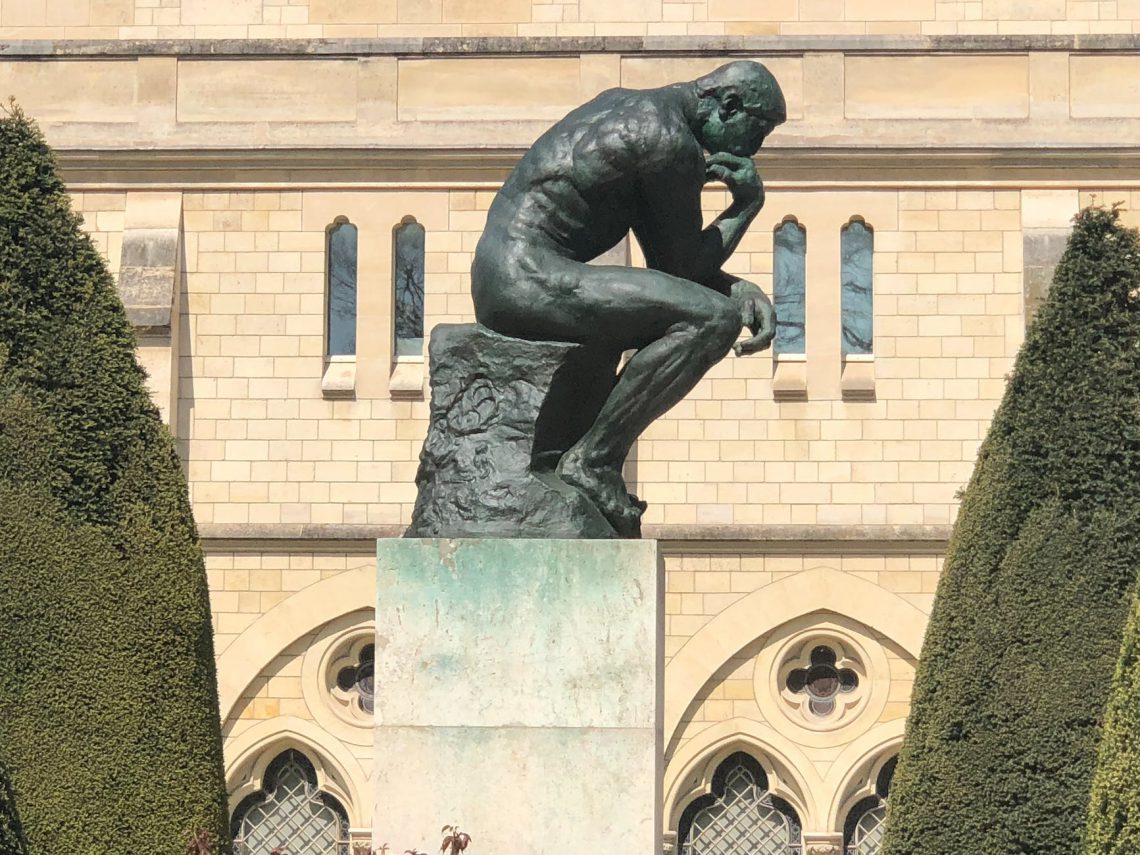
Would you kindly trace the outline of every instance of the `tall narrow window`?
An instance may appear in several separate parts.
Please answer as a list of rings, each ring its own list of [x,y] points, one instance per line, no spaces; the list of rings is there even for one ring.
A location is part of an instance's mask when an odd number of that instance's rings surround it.
[[[777,316],[777,329],[773,348],[776,355],[805,354],[805,284],[806,262],[806,230],[793,218],[789,217],[774,231],[773,287],[775,308]]]
[[[357,228],[344,217],[338,217],[327,231],[327,307],[326,352],[327,356],[341,356],[356,355],[357,279]]]
[[[412,218],[406,218],[394,231],[394,291],[396,356],[420,356],[423,352],[424,324],[424,312],[425,228]]]
[[[846,855],[879,855],[885,833],[886,813],[886,803],[897,761],[897,756],[887,761],[876,778],[875,794],[861,800],[855,804],[849,812],[845,822],[844,833]]]
[[[744,753],[736,753],[725,760],[714,773],[711,794],[699,798],[684,811],[678,830],[682,855],[801,855],[801,829],[799,819],[789,804],[767,792],[767,776],[754,758]]]
[[[855,217],[843,228],[841,234],[841,282],[842,352],[845,356],[871,354],[873,346],[873,298],[872,275],[873,251],[873,230],[862,219]]]
[[[271,761],[264,775],[264,789],[244,799],[232,816],[231,829],[237,855],[259,855],[278,849],[289,855],[348,855],[348,818],[343,806],[333,797],[319,790],[313,765],[301,752],[290,749]]]

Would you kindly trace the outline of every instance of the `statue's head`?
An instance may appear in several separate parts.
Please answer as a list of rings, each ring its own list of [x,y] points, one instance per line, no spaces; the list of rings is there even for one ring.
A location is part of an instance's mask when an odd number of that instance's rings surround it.
[[[778,125],[786,121],[786,103],[780,87],[773,75],[762,64],[752,61],[737,61],[722,66],[695,81],[698,104],[698,118],[697,137],[704,148],[711,153],[725,152],[744,157],[751,157],[758,151],[767,135]]]

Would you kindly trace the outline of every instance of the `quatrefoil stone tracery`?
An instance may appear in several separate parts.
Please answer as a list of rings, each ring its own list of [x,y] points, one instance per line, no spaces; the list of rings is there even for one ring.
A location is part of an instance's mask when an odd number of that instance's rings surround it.
[[[795,695],[807,695],[809,712],[817,716],[827,716],[834,712],[836,699],[841,694],[849,694],[858,687],[859,681],[857,673],[852,668],[838,667],[836,652],[828,645],[817,645],[811,650],[809,667],[794,669],[788,673],[785,683],[788,690]]]

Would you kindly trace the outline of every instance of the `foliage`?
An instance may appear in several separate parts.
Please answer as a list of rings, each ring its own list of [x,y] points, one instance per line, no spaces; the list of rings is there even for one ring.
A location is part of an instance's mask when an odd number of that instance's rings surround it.
[[[183,854],[188,830],[201,829],[226,842],[226,806],[210,613],[204,568],[184,480],[174,446],[145,390],[131,331],[104,264],[72,211],[50,150],[35,125],[16,109],[0,120],[0,615],[0,761],[8,768],[30,855]]]
[[[8,775],[4,766],[0,763],[0,855],[26,855],[26,847],[19,818],[16,809]]]
[[[458,855],[467,848],[471,841],[471,836],[461,831],[457,825],[446,825],[442,827],[441,832],[444,835],[440,850],[445,855]]]
[[[185,855],[217,855],[218,847],[217,841],[213,833],[206,829],[198,829],[192,832],[188,830],[185,834]]]
[[[1140,303],[1140,244],[1136,233],[1120,226],[1116,210],[1086,209],[1079,214],[1047,300],[1027,337],[965,493],[940,583],[918,670],[907,733],[892,789],[884,855],[959,855],[964,852],[1070,855],[1079,850],[1102,717],[1127,611],[1127,597],[1140,567],[1140,423]]]
[[[1099,751],[1097,768],[1094,777],[1083,855],[1130,855],[1140,851],[1140,588],[1133,597],[1131,612],[1125,630],[1112,690],[1105,717],[1104,734]]]

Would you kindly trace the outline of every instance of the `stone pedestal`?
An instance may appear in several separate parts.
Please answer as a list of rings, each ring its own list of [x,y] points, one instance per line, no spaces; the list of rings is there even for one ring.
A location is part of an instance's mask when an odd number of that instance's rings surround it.
[[[375,843],[396,851],[438,852],[442,825],[457,825],[472,837],[470,855],[563,855],[566,851],[660,853],[660,787],[662,768],[663,574],[655,541],[392,539],[379,541],[376,662]]]
[[[615,383],[618,353],[602,354],[574,344],[523,340],[500,335],[478,324],[438,325],[432,332],[429,350],[431,392],[430,421],[416,479],[418,493],[408,537],[460,537],[613,538],[619,535],[587,496],[560,479],[554,470],[559,458],[590,427]]]

